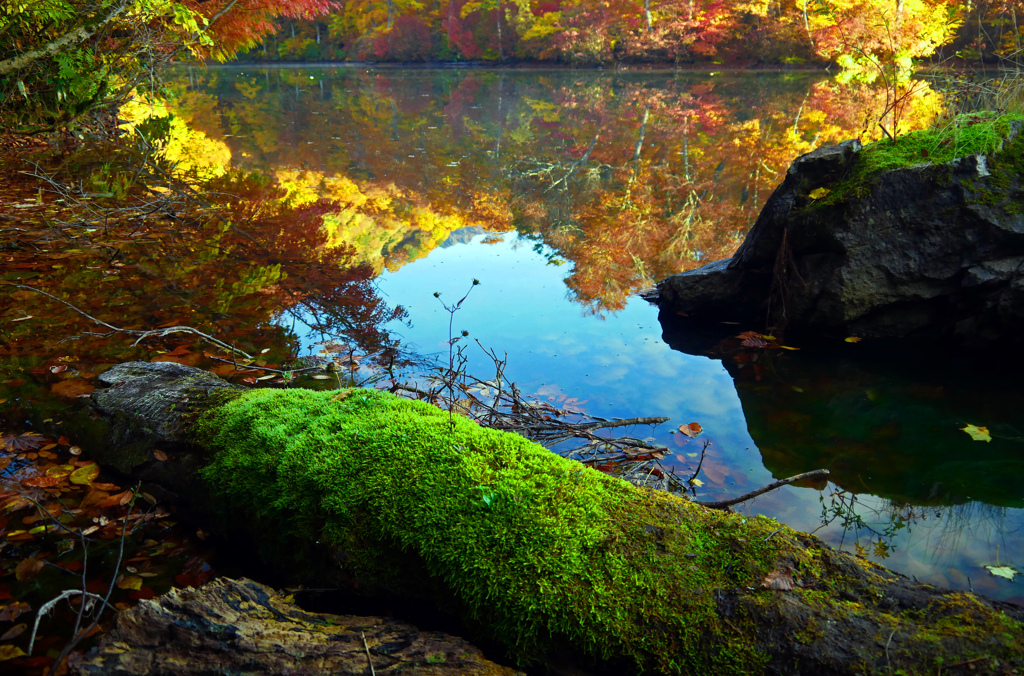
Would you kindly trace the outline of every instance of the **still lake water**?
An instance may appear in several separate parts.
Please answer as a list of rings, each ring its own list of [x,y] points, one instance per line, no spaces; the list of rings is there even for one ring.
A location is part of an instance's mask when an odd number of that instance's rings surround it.
[[[604,417],[669,416],[669,424],[634,432],[673,449],[672,465],[691,472],[703,438],[711,441],[698,499],[730,497],[799,472],[828,467],[833,482],[812,487],[787,487],[737,507],[744,514],[766,514],[923,581],[1024,602],[1021,582],[994,577],[983,566],[1008,564],[1024,571],[1024,401],[1014,375],[958,366],[957,354],[894,357],[869,345],[836,341],[834,348],[766,355],[758,362],[723,361],[672,349],[687,338],[664,333],[656,308],[635,295],[670,274],[730,255],[796,154],[859,134],[880,96],[869,87],[839,84],[821,74],[436,70],[416,69],[230,67],[172,72],[173,111],[201,134],[193,143],[208,159],[276,175],[298,201],[326,197],[345,206],[326,222],[334,242],[355,246],[357,259],[378,271],[377,288],[389,304],[407,309],[407,321],[387,325],[406,350],[429,356],[447,352],[449,315],[435,297],[454,303],[479,279],[453,321],[455,329],[508,356],[507,375],[527,393]],[[927,124],[938,111],[942,98],[926,89],[907,118],[912,126]],[[469,371],[488,377],[489,360],[473,345]],[[991,429],[992,442],[976,442],[960,429],[970,423]],[[695,420],[705,429],[694,441],[670,430]],[[315,353],[324,336],[298,329],[304,348]]]

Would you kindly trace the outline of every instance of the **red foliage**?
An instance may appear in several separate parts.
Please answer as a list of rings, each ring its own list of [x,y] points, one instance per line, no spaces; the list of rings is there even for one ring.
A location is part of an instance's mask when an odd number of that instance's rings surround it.
[[[501,44],[499,41],[497,28],[499,17],[499,9],[483,10],[475,10],[462,17],[462,10],[468,0],[449,0],[447,16],[442,22],[450,43],[465,59],[496,58],[512,55],[516,41],[515,30],[509,19],[517,13],[518,7],[512,2],[503,2],[499,5],[503,11],[501,18]]]
[[[370,50],[374,59],[388,61],[417,62],[430,60],[432,49],[431,32],[424,20],[418,17],[410,15],[403,15],[396,19],[391,30],[379,34],[371,41]]]
[[[236,0],[238,1],[210,26],[210,31],[217,43],[217,48],[225,52],[233,52],[241,48],[256,45],[264,36],[272,34],[279,29],[275,21],[278,17],[309,19],[327,14],[332,10],[341,8],[342,4],[334,0]],[[213,2],[206,0],[182,0],[183,4],[196,13],[210,19],[223,9],[231,1]]]

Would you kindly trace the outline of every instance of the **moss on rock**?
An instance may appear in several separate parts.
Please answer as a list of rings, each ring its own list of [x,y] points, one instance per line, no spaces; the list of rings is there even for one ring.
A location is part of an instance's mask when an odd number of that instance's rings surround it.
[[[1024,115],[1016,114],[997,115],[983,113],[958,116],[947,124],[900,135],[895,143],[888,138],[867,145],[857,154],[846,179],[831,187],[831,192],[823,199],[814,202],[811,206],[824,206],[837,203],[851,197],[863,197],[862,192],[870,188],[873,179],[888,171],[923,164],[940,165],[973,155],[987,155],[1005,150],[1007,138],[1016,136],[1012,132],[1014,123],[1024,121]],[[1023,145],[1018,138],[1010,138],[1015,146]]]
[[[774,521],[709,510],[669,494],[640,489],[556,455],[516,435],[483,428],[426,404],[374,391],[253,390],[221,404],[200,417],[191,430],[213,454],[202,475],[235,510],[243,510],[255,529],[329,547],[342,575],[363,585],[398,585],[430,595],[440,591],[469,624],[500,643],[520,665],[531,664],[566,644],[592,659],[615,661],[641,673],[784,673],[794,664],[823,668],[815,673],[869,673],[895,667],[934,672],[923,655],[945,655],[947,664],[981,646],[999,646],[1003,658],[1021,659],[1021,624],[984,602],[970,609],[981,618],[972,628],[938,622],[884,652],[866,638],[897,622],[908,630],[925,620],[906,613],[925,613],[926,605],[891,608],[881,602],[909,583],[877,566],[827,548],[815,538],[795,533]],[[792,590],[769,589],[763,582],[772,571],[794,585]],[[301,548],[288,547],[277,554],[302,556]],[[847,640],[836,635],[850,621]]]

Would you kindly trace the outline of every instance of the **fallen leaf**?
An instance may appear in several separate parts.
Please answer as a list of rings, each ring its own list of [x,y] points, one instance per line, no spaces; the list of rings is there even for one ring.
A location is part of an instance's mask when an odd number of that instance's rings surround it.
[[[16,579],[20,582],[26,582],[34,579],[43,568],[44,564],[42,560],[34,557],[30,557],[22,561],[16,566],[15,571]]]
[[[992,438],[987,427],[981,426],[976,426],[972,424],[968,424],[963,428],[959,428],[965,432],[973,439],[977,441],[991,442]]]
[[[82,453],[82,449],[80,447],[76,446],[71,446],[73,447],[70,447],[68,452],[73,456],[77,456],[81,454]]]
[[[329,376],[323,375],[312,375],[311,377],[312,379],[321,380],[326,380],[330,378]]]
[[[26,486],[45,488],[56,486],[64,482],[63,477],[51,476],[39,476],[23,480],[21,483]]]
[[[679,431],[688,437],[695,437],[702,433],[702,428],[700,424],[696,422],[694,422],[678,427]]]
[[[8,644],[0,646],[0,661],[4,661],[24,656],[26,653],[19,648],[13,645]]]
[[[33,506],[33,502],[21,496],[15,496],[4,501],[0,507],[5,513],[12,513],[28,507]]]
[[[6,641],[15,639],[23,633],[27,628],[27,623],[20,623],[10,628],[10,629],[2,635],[0,635],[0,641]]]
[[[75,398],[87,394],[91,394],[96,387],[82,379],[76,378],[67,380],[54,384],[51,388],[51,392],[61,397],[68,398]]]
[[[793,580],[791,574],[787,571],[782,571],[777,569],[772,571],[766,576],[762,582],[762,587],[769,589],[784,591],[792,590],[794,586]]]
[[[58,465],[48,468],[45,472],[46,475],[50,477],[65,477],[71,474],[76,469],[71,465],[66,464],[62,465]]]
[[[1010,566],[999,566],[987,565],[983,567],[988,570],[993,576],[1001,577],[1012,581],[1019,572]]]
[[[44,445],[48,442],[47,438],[33,432],[27,432],[18,436],[5,437],[0,442],[0,447],[6,448],[13,452],[23,452],[36,450]]]
[[[820,199],[826,196],[830,193],[829,189],[824,187],[820,187],[810,191],[809,196],[810,197],[815,200]]]
[[[49,368],[50,372],[54,374],[58,374],[63,372],[67,370],[67,365],[54,365]]]
[[[689,481],[689,483],[693,485],[693,486],[700,487],[704,486],[704,482],[698,479],[694,478]]]
[[[92,463],[79,468],[72,472],[69,479],[72,484],[83,485],[90,485],[93,480],[97,478],[100,472],[99,464]]]
[[[848,343],[857,343],[861,341],[861,337],[855,336],[851,336],[844,339],[844,341]]]
[[[0,607],[0,622],[6,622],[13,621],[21,614],[30,611],[32,607],[28,604],[23,602],[15,602],[8,605]]]
[[[140,590],[143,584],[143,578],[137,575],[127,575],[121,577],[116,584],[117,587],[121,589],[132,590]]]
[[[242,379],[242,382],[248,384],[253,385],[251,384],[256,384],[257,380],[257,378],[253,377],[247,377]]]
[[[168,460],[168,455],[163,451],[156,448],[153,452],[155,459],[159,461],[164,462]]]
[[[353,393],[353,389],[349,389],[341,392],[333,397],[332,398],[333,401],[342,401],[349,397]]]

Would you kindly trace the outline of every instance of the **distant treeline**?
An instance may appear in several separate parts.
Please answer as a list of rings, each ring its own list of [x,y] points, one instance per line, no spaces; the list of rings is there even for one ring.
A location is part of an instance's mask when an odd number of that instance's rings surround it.
[[[391,62],[526,61],[574,64],[659,63],[785,64],[810,65],[837,62],[845,66],[870,66],[869,59],[958,59],[972,61],[1016,60],[1021,53],[1024,0],[968,2],[964,5],[954,0],[895,0],[885,5],[869,0],[462,0],[421,2],[414,0],[346,0],[318,20],[278,19],[279,30],[236,58],[242,61],[382,61]]]

